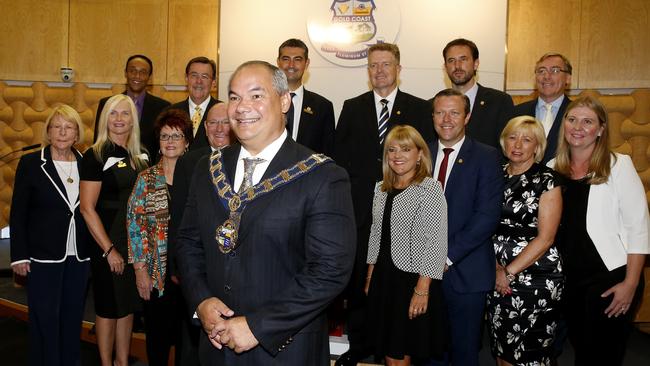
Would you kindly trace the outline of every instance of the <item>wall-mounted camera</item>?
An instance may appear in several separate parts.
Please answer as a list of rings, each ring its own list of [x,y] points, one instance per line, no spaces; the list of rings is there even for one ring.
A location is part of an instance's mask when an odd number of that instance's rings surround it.
[[[68,67],[61,67],[60,71],[60,75],[63,82],[72,82],[74,78],[74,71],[72,68]]]

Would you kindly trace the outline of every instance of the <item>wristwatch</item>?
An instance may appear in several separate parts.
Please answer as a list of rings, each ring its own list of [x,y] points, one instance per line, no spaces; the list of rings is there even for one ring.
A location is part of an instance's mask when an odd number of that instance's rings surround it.
[[[505,275],[506,273],[506,279],[510,282],[508,283],[513,283],[515,281],[516,275],[509,272],[507,268],[504,267]]]

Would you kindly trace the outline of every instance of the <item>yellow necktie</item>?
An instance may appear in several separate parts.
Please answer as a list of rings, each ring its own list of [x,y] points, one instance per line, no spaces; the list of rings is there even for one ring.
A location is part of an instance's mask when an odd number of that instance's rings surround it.
[[[193,134],[196,135],[200,125],[202,117],[202,111],[201,107],[197,105],[195,108],[195,112],[192,118],[193,130]]]

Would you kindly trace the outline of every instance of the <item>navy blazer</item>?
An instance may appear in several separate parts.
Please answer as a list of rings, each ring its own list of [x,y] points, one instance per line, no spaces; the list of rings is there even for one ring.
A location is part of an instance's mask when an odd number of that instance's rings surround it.
[[[443,281],[449,281],[455,290],[462,293],[490,291],[495,287],[495,256],[492,238],[500,219],[504,184],[500,163],[502,155],[494,148],[478,142],[467,136],[462,145],[445,186],[445,194],[448,210],[448,257],[453,263],[443,277]],[[434,163],[438,150],[438,140],[429,145]]]
[[[190,145],[189,150],[198,149],[209,145],[205,128],[205,122],[207,118],[208,112],[213,105],[217,103],[221,103],[221,101],[210,96],[210,100],[206,109],[203,113],[200,125],[194,138],[192,143]],[[168,108],[175,109],[182,110],[190,116],[189,109],[189,96],[188,98],[180,102],[173,104]]]
[[[303,98],[297,137],[297,142],[305,146],[318,153],[329,155],[333,153],[335,123],[333,106],[331,102],[327,99],[318,94],[314,93],[303,88],[304,93]]]
[[[329,365],[329,355],[326,312],[327,305],[346,287],[352,268],[355,246],[355,233],[348,178],[343,169],[332,163],[323,164],[300,178],[250,202],[243,212],[238,238],[239,246],[230,255],[219,252],[215,238],[216,228],[229,217],[229,213],[219,199],[207,169],[208,157],[204,156],[196,165],[183,218],[177,236],[177,258],[182,280],[181,284],[190,309],[195,309],[204,299],[217,297],[233,310],[236,316],[245,316],[249,327],[259,342],[258,346],[249,351],[238,355],[228,349],[218,350],[211,345],[206,334],[202,334],[199,347],[202,364],[219,365]],[[262,179],[268,178],[310,156],[313,152],[288,137],[269,165]],[[232,183],[241,146],[236,144],[222,149],[224,170],[228,182]]]
[[[10,232],[11,263],[32,261],[49,263],[65,261],[67,256],[67,243],[69,224],[74,221],[76,238],[77,260],[82,261],[89,261],[89,247],[90,235],[79,209],[79,198],[74,202],[69,202],[64,185],[59,176],[51,156],[49,145],[41,150],[26,155],[21,158],[16,171],[10,216]],[[72,150],[77,160],[77,166],[79,170],[82,156],[74,147]]]
[[[555,157],[557,148],[560,128],[562,127],[562,121],[567,107],[571,101],[566,94],[555,118],[551,129],[547,137],[547,147],[543,158],[540,164],[545,165],[549,161]],[[527,115],[535,117],[538,98],[516,105],[514,111],[514,115],[517,116]]]
[[[142,111],[142,115],[139,122],[141,143],[146,150],[149,157],[149,165],[154,165],[157,160],[159,147],[159,143],[155,137],[154,126],[156,120],[161,111],[169,106],[170,102],[146,92]],[[95,124],[93,141],[96,141],[98,131],[97,130],[100,115],[106,102],[111,97],[105,97],[100,100],[95,117]],[[122,94],[127,95],[126,90]]]

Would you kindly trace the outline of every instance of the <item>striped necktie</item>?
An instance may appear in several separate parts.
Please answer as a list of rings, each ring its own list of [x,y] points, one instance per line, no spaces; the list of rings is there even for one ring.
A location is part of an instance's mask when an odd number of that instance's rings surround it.
[[[378,132],[380,144],[383,144],[387,130],[388,124],[389,115],[388,106],[388,100],[382,98],[381,102],[382,106],[378,123]]]

